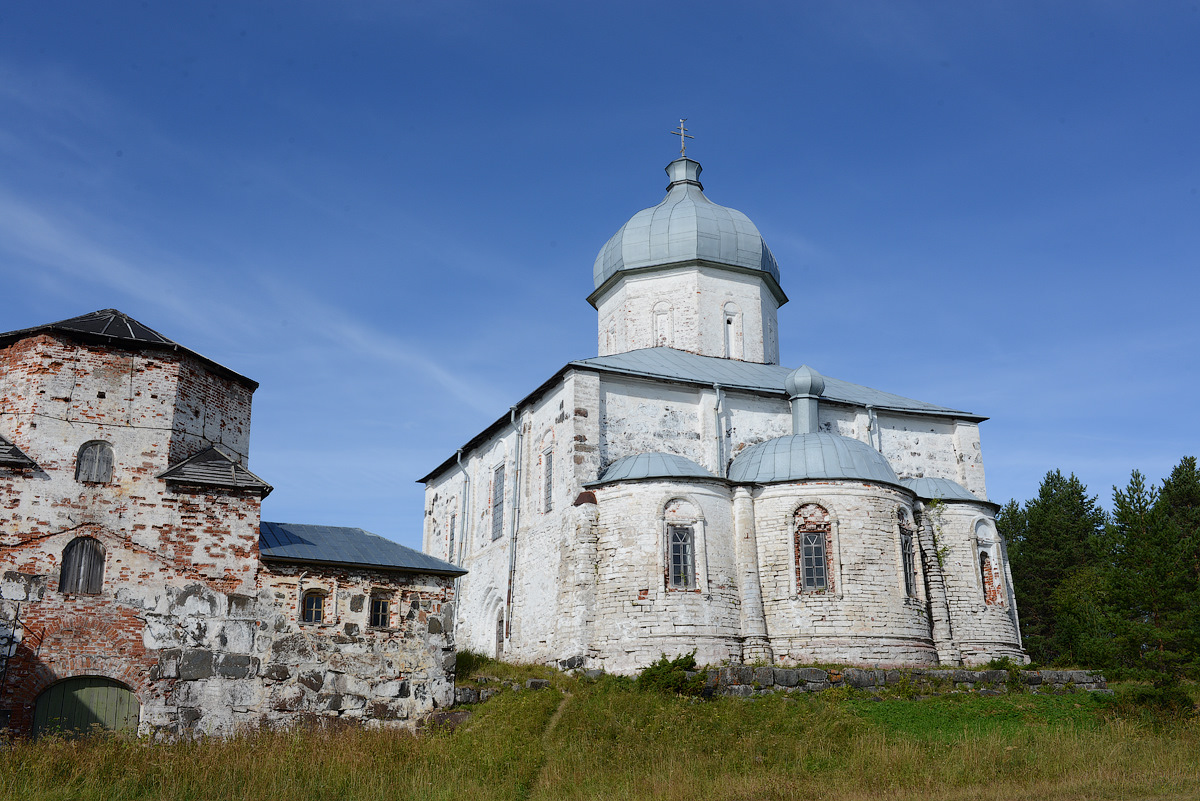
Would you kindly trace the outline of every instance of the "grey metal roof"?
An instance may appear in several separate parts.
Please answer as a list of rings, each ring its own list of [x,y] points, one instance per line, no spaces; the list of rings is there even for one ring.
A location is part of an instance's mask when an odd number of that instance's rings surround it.
[[[713,474],[697,463],[682,456],[660,452],[653,452],[627,456],[615,461],[605,469],[597,482],[592,482],[584,486],[616,481],[663,477],[679,478],[689,477],[716,478]]]
[[[729,480],[740,483],[765,483],[819,479],[841,479],[862,480],[899,485],[899,480],[887,460],[878,452],[865,443],[846,437],[824,432],[819,432],[775,438],[749,447],[732,462],[729,469]]]
[[[698,355],[670,348],[659,347],[632,351],[571,362],[572,366],[586,367],[617,373],[686,382],[709,386],[717,384],[726,389],[744,389],[757,392],[766,392],[786,397],[785,382],[791,370],[786,367]],[[878,409],[916,412],[979,421],[985,418],[967,412],[907,398],[823,375],[824,381],[821,399],[859,406],[873,406]]]
[[[764,272],[770,276],[777,288],[780,280],[778,265],[755,225],[742,212],[715,204],[706,197],[698,180],[701,168],[698,162],[682,157],[672,162],[666,169],[671,179],[666,197],[656,206],[639,211],[602,247],[594,263],[594,282],[597,289],[619,272],[654,266],[699,261]]]
[[[24,329],[0,333],[0,346],[41,333],[50,332],[64,333],[83,340],[115,345],[138,350],[150,349],[155,350],[182,351],[197,358],[220,373],[249,386],[252,390],[258,388],[258,383],[206,357],[178,344],[126,314],[115,309],[105,309],[60,321]]]
[[[2,436],[0,436],[0,466],[18,468],[37,468],[36,463],[11,442]]]
[[[235,456],[229,453],[219,446],[214,445],[187,459],[169,468],[157,477],[165,480],[183,483],[232,488],[258,490],[266,497],[273,489],[270,485],[240,465]]]
[[[454,576],[464,575],[467,571],[452,564],[417,551],[360,528],[301,524],[274,523],[265,521],[260,524],[259,554],[263,559],[379,568],[409,572]]]
[[[968,501],[977,503],[981,500],[964,487],[956,482],[945,478],[924,477],[901,479],[901,484],[913,492],[920,499],[935,499],[953,501]]]

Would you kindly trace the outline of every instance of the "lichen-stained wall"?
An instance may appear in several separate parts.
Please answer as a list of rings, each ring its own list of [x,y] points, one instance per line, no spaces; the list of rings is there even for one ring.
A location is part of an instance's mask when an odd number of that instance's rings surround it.
[[[877,447],[889,461],[899,476],[915,478],[927,477],[948,479],[963,486],[983,500],[987,500],[978,425],[966,421],[928,416],[889,414],[879,413],[878,418],[879,441]]]

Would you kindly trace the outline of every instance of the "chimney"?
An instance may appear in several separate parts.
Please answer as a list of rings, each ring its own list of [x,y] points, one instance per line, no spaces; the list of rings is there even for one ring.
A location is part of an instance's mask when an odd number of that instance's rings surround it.
[[[785,389],[790,397],[794,435],[799,435],[817,432],[818,422],[818,399],[824,388],[824,380],[819,373],[805,364],[789,373],[785,381]]]

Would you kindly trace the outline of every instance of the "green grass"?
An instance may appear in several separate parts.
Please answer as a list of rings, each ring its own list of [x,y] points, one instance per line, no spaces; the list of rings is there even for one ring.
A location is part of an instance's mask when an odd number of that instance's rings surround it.
[[[984,696],[960,694],[913,700],[871,698],[842,690],[813,695],[704,700],[636,690],[633,681],[610,676],[594,682],[562,675],[548,668],[508,665],[487,660],[465,671],[523,685],[527,678],[551,678],[551,690],[507,690],[474,708],[471,720],[457,729],[418,735],[344,727],[249,733],[237,738],[165,745],[103,737],[74,741],[12,742],[0,752],[0,799],[106,799],[334,800],[383,799],[603,799],[875,799],[1128,799],[1200,797],[1200,721],[1147,722],[1089,694]]]

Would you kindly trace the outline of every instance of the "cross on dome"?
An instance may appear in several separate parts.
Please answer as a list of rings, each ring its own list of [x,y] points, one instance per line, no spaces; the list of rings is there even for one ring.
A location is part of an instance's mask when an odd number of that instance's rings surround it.
[[[677,135],[680,137],[681,149],[680,151],[681,157],[686,157],[686,139],[694,139],[695,137],[686,133],[687,129],[683,126],[687,118],[681,118],[679,124],[678,130],[673,130],[669,133],[673,135]]]

